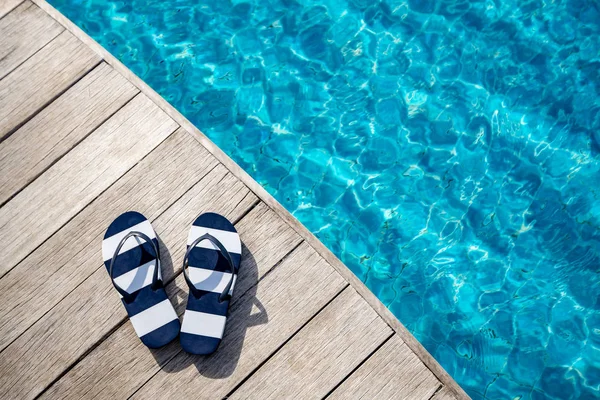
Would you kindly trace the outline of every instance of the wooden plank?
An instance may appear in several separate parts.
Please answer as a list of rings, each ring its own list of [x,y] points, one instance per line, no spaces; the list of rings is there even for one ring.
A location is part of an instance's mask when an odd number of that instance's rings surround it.
[[[23,0],[4,0],[0,2],[0,18],[2,18],[10,12],[20,4]]]
[[[240,234],[243,246],[250,250],[251,255],[243,259],[240,267],[241,271],[236,284],[236,293],[242,293],[261,276],[267,273],[280,260],[302,241],[300,237],[265,205],[260,203],[234,225]],[[170,268],[166,266],[165,277],[169,280],[181,272],[181,264],[186,248],[187,237],[191,224],[198,215],[203,212],[216,212],[224,206],[238,198],[234,189],[242,193],[250,193],[252,203],[258,201],[254,194],[229,173],[219,182],[207,182],[200,186],[195,186],[175,205],[168,210],[156,221],[155,229],[168,233],[167,239],[163,239],[168,246],[171,258],[177,261]],[[255,269],[254,264],[258,269],[256,277],[249,279],[243,279],[245,274]],[[221,164],[217,169],[222,172],[227,171]],[[244,202],[251,201],[244,198]]]
[[[348,287],[255,373],[229,397],[233,399],[248,398],[270,399],[291,398],[321,398],[331,391],[336,385],[365,359],[382,343],[392,335],[392,331],[375,312],[353,288]]]
[[[332,393],[329,399],[345,399],[349,398],[372,399],[429,399],[442,385],[433,374],[418,358],[401,339],[398,335],[394,335]]]
[[[67,31],[64,31],[43,48],[0,81],[0,141],[29,118],[33,114],[65,90],[100,62],[99,56],[92,51]]]
[[[13,134],[0,144],[0,205],[24,187],[89,134],[139,92],[133,85],[107,64],[102,63]]]
[[[29,1],[26,1],[13,10],[4,18],[0,19],[0,79],[1,79],[44,46],[64,30],[62,26],[38,7]]]
[[[449,388],[445,386],[444,386],[436,393],[435,394],[430,400],[453,400],[457,399],[457,398],[453,391]]]
[[[165,365],[159,363],[160,369],[154,368],[158,373],[134,394],[133,398],[173,398],[182,396],[220,398],[224,397],[228,393],[275,351],[338,293],[348,284],[306,243],[302,243],[295,251],[261,280],[231,307],[223,341],[218,351],[209,357],[194,356],[181,352]]]
[[[252,271],[255,267],[257,269],[256,276],[261,277],[265,275],[272,269],[275,264],[270,262],[265,262],[264,257],[269,256],[269,260],[276,259],[280,260],[302,241],[298,234],[292,229],[264,203],[259,203],[236,227],[239,232],[252,232],[257,233],[246,237],[242,236],[242,240],[245,246],[249,247],[251,254],[242,261],[240,277],[240,282],[236,284],[236,291],[244,292],[248,289],[248,285],[253,285],[257,279],[241,279],[245,273]],[[247,266],[245,270],[242,267]]]
[[[50,388],[42,397],[49,398],[77,398],[98,396],[112,398],[126,398],[157,372],[159,368],[181,351],[179,344],[175,342],[159,350],[148,352],[133,330],[130,323],[126,323],[113,334]],[[256,219],[256,214],[263,214],[266,222],[275,222],[269,219],[275,216],[271,211],[266,213],[256,209],[265,207],[261,205],[255,209],[236,225],[242,237],[243,243],[243,259],[232,306],[254,287],[257,281],[275,266],[296,244],[292,242],[285,243],[274,249],[262,245],[268,230],[274,224],[249,225],[248,222]],[[183,312],[187,298],[188,289],[182,275],[180,273],[176,280],[167,286],[167,291],[179,314]],[[170,255],[179,263],[183,256],[186,230],[184,226],[172,226],[161,230],[161,238],[165,233],[177,240],[170,248],[175,251]],[[170,214],[177,215],[202,207],[190,206],[189,201],[196,201],[198,195],[189,196],[187,200],[182,199],[177,205],[169,209]],[[232,183],[245,188],[234,176],[229,173],[219,184],[220,187],[229,188],[232,193],[235,188]],[[295,235],[287,226],[279,232],[282,236]],[[166,215],[159,220],[169,223],[173,218]],[[229,193],[224,193],[219,196],[223,202]],[[188,215],[182,220],[193,220],[193,216]],[[94,388],[95,393],[88,393],[90,387]],[[224,167],[220,166],[221,170],[226,171]],[[209,193],[213,193],[212,186]]]
[[[126,397],[132,393],[149,378],[157,372],[158,364],[163,364],[181,350],[177,342],[151,353],[147,351],[131,327],[130,323],[126,323],[74,368],[49,389],[45,396],[52,398],[79,398],[88,391],[91,383],[97,389],[102,386],[101,397]],[[173,263],[177,274],[181,272],[180,265],[184,254],[187,234],[190,225],[197,213],[210,209],[221,213],[234,220],[235,215],[227,211],[234,204],[238,210],[241,205],[250,206],[257,198],[222,166],[219,166],[158,219],[154,225],[162,240],[171,251],[172,263],[167,259],[163,266],[166,275],[172,275]],[[270,236],[268,230],[273,224],[274,213],[259,204],[236,225],[242,239],[244,253],[234,299],[238,299],[253,286],[260,277],[261,271],[269,271],[293,248],[297,245],[297,241],[288,240],[296,235],[289,227],[284,226],[277,232],[281,235],[289,238],[276,249],[262,245],[264,238]],[[167,291],[178,312],[183,312],[188,290],[181,274],[177,280],[167,286]],[[269,224],[249,226],[247,221],[254,221],[257,215],[263,215]],[[240,195],[245,193],[250,194],[250,199],[239,200]],[[124,378],[117,387],[114,381],[118,376]],[[111,364],[109,375],[104,367],[107,363]],[[135,378],[131,374],[132,368],[136,370]],[[85,397],[94,396],[86,393]]]
[[[0,350],[4,348],[86,279],[98,268],[101,257],[100,244],[106,228],[116,215],[131,209],[139,211],[152,221],[217,165],[216,160],[184,131],[179,130],[106,191],[16,267],[0,280]]]
[[[41,395],[39,399],[125,399],[147,380],[157,372],[161,365],[163,365],[181,350],[177,340],[162,348],[149,351],[138,338],[129,322],[120,327],[64,376]],[[173,304],[173,297],[169,296]]]
[[[5,349],[0,355],[0,399],[8,395],[20,398],[32,398],[36,396],[69,367],[126,319],[126,313],[102,265],[100,253],[100,240],[91,243],[98,251],[90,261],[97,266],[93,274]],[[255,203],[255,199],[242,184],[233,182],[228,186],[229,190],[216,202],[213,196],[206,195],[199,201],[208,206],[234,220],[238,218]],[[162,214],[156,221],[155,227],[160,239],[167,247],[161,246],[163,265],[162,269],[165,275],[172,274],[169,250],[185,246],[185,241],[172,242],[180,238],[178,234],[188,228],[192,221],[186,213],[182,213],[174,219],[165,220]],[[208,194],[224,179],[232,179],[223,168],[215,168],[197,184],[206,188]],[[166,224],[172,224],[181,228],[164,231],[157,227]],[[179,199],[173,206],[179,209],[181,204]]]
[[[7,272],[132,167],[177,128],[176,123],[154,105],[146,96],[140,94],[54,165],[0,209],[0,246],[3,250],[3,263],[0,267],[0,274],[3,275]]]
[[[112,66],[149,97],[181,126],[189,132],[212,154],[264,202],[271,208],[307,241],[320,255],[342,275],[392,328],[430,369],[443,384],[449,387],[456,396],[461,399],[471,399],[464,391],[433,357],[427,351],[381,301],[311,232],[304,226],[269,193],[257,182],[187,119],[141,79],[129,70],[125,65],[67,18],[54,8],[45,0],[33,0],[37,5],[58,21],[83,42],[99,54]]]

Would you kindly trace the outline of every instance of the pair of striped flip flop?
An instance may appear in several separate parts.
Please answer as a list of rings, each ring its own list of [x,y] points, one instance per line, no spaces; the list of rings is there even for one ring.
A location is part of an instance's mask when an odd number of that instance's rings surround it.
[[[149,221],[141,213],[130,211],[122,214],[111,223],[107,230],[102,243],[103,259],[113,285],[119,294],[135,330],[143,343],[150,348],[163,347],[179,335],[182,348],[191,354],[211,354],[217,349],[223,335],[229,306],[241,260],[241,242],[238,234],[232,223],[222,216],[214,213],[204,213],[195,220],[188,235],[187,248],[183,264],[184,276],[190,290],[182,325],[167,296],[161,275],[159,245],[157,236]]]

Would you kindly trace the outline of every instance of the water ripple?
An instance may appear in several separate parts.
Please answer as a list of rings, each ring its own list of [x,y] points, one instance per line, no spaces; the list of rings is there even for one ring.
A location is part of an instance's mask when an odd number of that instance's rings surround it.
[[[55,0],[49,1],[90,34],[190,119],[295,215],[353,270],[474,398],[514,398],[529,399],[600,398],[600,37],[600,7],[595,0],[538,1],[396,0],[255,1],[201,2],[186,0],[157,1]]]

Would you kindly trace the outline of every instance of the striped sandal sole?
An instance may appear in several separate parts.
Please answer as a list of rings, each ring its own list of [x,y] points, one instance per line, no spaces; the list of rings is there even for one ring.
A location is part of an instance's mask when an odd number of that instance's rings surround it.
[[[178,336],[180,327],[180,322],[171,303],[168,299],[164,289],[161,275],[159,247],[157,236],[149,221],[142,214],[132,211],[119,215],[110,225],[107,230],[102,243],[102,250],[104,262],[114,287],[119,294],[135,331],[145,345],[150,348],[157,348],[166,345]]]
[[[206,213],[201,215],[194,221],[188,236],[187,249],[183,269],[185,278],[190,290],[181,329],[180,340],[182,348],[188,353],[202,355],[210,354],[217,350],[223,336],[229,306],[241,260],[241,243],[239,235],[231,222],[221,215],[213,213]]]

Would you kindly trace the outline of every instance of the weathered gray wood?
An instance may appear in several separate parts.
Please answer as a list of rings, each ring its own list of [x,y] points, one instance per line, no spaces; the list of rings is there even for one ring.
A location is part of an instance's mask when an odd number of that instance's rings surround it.
[[[4,17],[7,14],[12,10],[18,6],[23,0],[2,0],[0,3],[0,18]]]
[[[156,149],[36,250],[0,280],[0,351],[28,328],[96,270],[101,259],[100,244],[106,228],[117,215],[128,210],[138,210],[152,221],[217,165],[217,161],[185,132],[178,130]]]
[[[0,204],[2,204],[34,179],[119,109],[139,91],[109,65],[102,63],[52,103],[0,144]]]
[[[0,266],[0,274],[4,275],[20,261],[132,167],[177,128],[175,122],[167,116],[146,97],[141,93],[54,165],[0,209],[0,246],[3,250],[3,262]]]
[[[29,1],[26,1],[13,10],[4,18],[0,19],[0,80],[2,78],[49,42],[64,30],[62,26],[38,7]]]
[[[39,357],[42,353],[44,356],[49,353],[49,359],[48,363],[52,362],[54,359],[54,364],[44,364],[47,368],[43,370],[41,369],[37,372],[44,376],[47,375],[52,375],[53,373],[52,371],[55,364],[62,366],[66,365],[76,359],[72,358],[73,352],[69,352],[68,350],[76,349],[76,353],[81,355],[85,353],[84,352],[83,348],[87,349],[91,346],[88,344],[98,340],[98,338],[94,336],[103,330],[102,323],[111,319],[106,316],[115,315],[119,314],[111,314],[111,310],[107,313],[102,314],[102,313],[97,311],[97,308],[101,306],[106,306],[106,301],[105,297],[100,300],[95,302],[91,299],[93,301],[86,301],[85,304],[91,304],[91,306],[80,312],[78,314],[76,313],[79,318],[73,318],[69,320],[70,324],[70,330],[72,331],[74,330],[73,326],[77,326],[76,322],[82,320],[83,324],[82,328],[76,328],[74,333],[78,336],[85,336],[89,332],[93,332],[90,339],[87,338],[83,341],[77,342],[77,339],[73,340],[73,337],[70,337],[69,334],[74,334],[72,333],[67,334],[68,330],[64,327],[69,325],[63,325],[63,320],[67,314],[67,310],[71,311],[81,306],[69,295],[65,300],[64,304],[60,303],[56,308],[60,309],[60,313],[55,313],[54,309],[47,314],[54,316],[40,325],[44,328],[40,330],[37,324],[32,327],[32,329],[39,329],[37,335],[30,337],[30,339],[33,337],[42,336],[43,333],[55,330],[58,326],[58,331],[54,337],[64,338],[65,337],[70,339],[70,341],[74,341],[75,343],[66,347],[67,351],[62,351],[59,353],[51,351],[49,348],[42,346],[38,346],[36,356]],[[101,370],[95,369],[96,374],[92,375],[89,373],[90,371],[87,372],[83,375],[76,375],[78,374],[72,375],[70,371],[63,379],[59,381],[53,389],[47,393],[48,396],[53,397],[57,397],[61,395],[65,395],[65,393],[70,396],[77,397],[91,397],[95,395],[99,396],[103,396],[103,392],[97,391],[97,385],[105,385],[109,386],[112,383],[114,387],[114,379],[111,380],[107,378],[98,378],[99,373],[101,375]],[[113,346],[109,346],[109,350],[112,351],[112,355],[105,353],[99,352],[99,350],[105,343],[109,343],[111,339],[114,340],[114,343],[118,343],[119,345],[123,345],[122,339],[128,336],[119,336],[119,332],[125,332],[123,333],[132,337],[130,338],[136,340],[135,344],[138,346],[141,346],[139,342],[135,336],[131,336],[133,334],[129,325],[130,324],[126,324],[117,329],[114,335],[110,336],[108,340],[100,345],[100,346],[89,355],[90,359],[90,363],[86,364],[88,358],[84,358],[84,360],[79,364],[83,366],[85,364],[89,366],[95,364],[93,363],[94,359],[92,357],[97,354],[102,354],[102,357],[97,360],[104,360],[104,364],[105,372],[107,367],[109,371],[114,365],[114,361],[112,364],[110,361],[112,356],[113,361],[117,359],[120,353],[124,353],[132,347],[120,347],[126,351],[114,353],[115,350]],[[128,362],[133,363],[133,364],[124,364],[124,367],[118,367],[114,370],[120,373],[120,375],[116,375],[112,374],[113,378],[118,378],[118,376],[123,376],[127,377],[128,376],[127,372],[127,368],[131,368],[132,365],[136,366],[140,365],[144,366],[145,361],[144,373],[141,375],[146,376],[146,375],[150,376],[155,373],[158,367],[152,363],[154,360],[153,358],[149,358],[143,359],[137,358],[137,352],[132,352]],[[100,280],[99,279],[101,270],[103,273],[103,270],[99,269],[81,286],[84,288],[79,291],[80,288],[77,288],[76,291],[81,298],[81,294],[86,294],[90,292],[99,287],[102,289],[101,285],[99,285]],[[173,364],[178,365],[176,361],[178,357],[181,357],[181,355],[177,356],[176,354],[179,349],[175,344],[171,346],[172,352],[167,354],[169,358],[159,359],[157,357],[157,362],[161,365],[165,365],[165,367],[169,367],[169,365],[173,366]],[[181,308],[183,303],[180,301],[184,298],[185,292],[181,290],[183,288],[179,288],[174,284],[169,287],[170,291],[174,291],[175,299],[177,299],[178,304],[178,308]],[[175,233],[177,230],[174,225],[172,225],[169,223],[167,218],[163,219],[159,218],[154,222],[160,225],[161,221],[165,221],[164,225],[165,229],[169,229],[170,226],[174,227],[170,235],[167,235],[170,239],[171,237],[175,244]],[[262,241],[259,239],[256,240],[256,243],[266,243],[267,245],[263,248],[262,252],[267,252],[274,249],[278,249],[279,244],[275,244],[271,246],[269,244],[270,241],[274,240],[272,237]],[[133,384],[129,383],[126,385],[128,389],[132,391],[117,390],[114,394],[118,396],[120,395],[124,395],[125,393],[130,394],[134,389],[140,385],[142,381],[140,381]],[[75,386],[78,388],[78,390],[69,390],[65,392],[59,390],[55,391],[55,388],[66,387],[67,382],[71,384],[67,385],[68,387]],[[248,285],[245,289],[242,283],[248,281],[245,279],[240,279],[240,285],[238,285],[238,291],[242,290],[252,290],[252,286]],[[173,214],[177,219],[177,214],[180,213],[175,211],[177,207],[171,207],[164,213],[165,217],[168,214]],[[175,258],[179,257],[179,253],[184,252],[178,248],[171,255]],[[85,319],[88,313],[93,315],[94,320],[95,324],[92,324],[89,319]],[[267,273],[273,267],[265,268],[260,269],[260,265],[256,268],[261,270],[261,273]],[[271,274],[266,275],[266,279],[272,278],[279,268],[275,268]],[[271,231],[273,237],[279,237],[278,232],[280,231],[276,228]],[[169,275],[169,272],[166,274],[172,277],[174,272],[175,273],[179,272],[179,268],[177,265]],[[188,205],[184,207],[181,207],[181,211],[185,213],[190,213]],[[205,370],[207,377],[212,378],[211,373],[211,368]],[[29,393],[27,388],[24,392],[21,392],[18,384],[16,384],[15,387],[19,388],[16,392],[19,393]],[[290,343],[293,343],[296,338],[301,337],[303,331],[299,332]],[[363,370],[369,361],[367,360],[364,365],[360,367],[356,374]],[[294,228],[300,231],[303,230],[296,225],[300,225],[295,220]],[[175,355],[175,359],[173,363],[168,363],[166,361]],[[320,375],[317,380],[321,379],[320,380],[324,382],[327,381],[327,378]],[[49,287],[48,294],[52,293],[57,287]],[[224,180],[231,179],[235,181],[229,174],[223,177]],[[246,195],[239,201],[242,202],[250,198],[251,197]],[[247,387],[245,386],[254,381],[251,381],[257,377],[253,377],[242,387]],[[441,391],[436,394],[436,396],[443,395],[443,391],[446,389],[442,389]],[[238,227],[246,221],[251,221],[245,218],[238,225]],[[253,223],[246,222],[251,229],[255,224]],[[165,380],[165,385],[171,385],[171,382],[169,380]],[[10,353],[16,358],[20,358],[17,353]],[[179,237],[176,241],[178,244],[181,240],[185,241],[185,238],[181,239]],[[266,373],[264,367],[257,372]],[[65,274],[67,277],[67,282],[70,283],[72,282],[69,280],[70,275]],[[33,357],[29,357],[29,363],[32,364],[33,362]],[[305,377],[301,372],[298,376],[304,379]],[[244,341],[239,340],[235,343],[240,343],[240,347]],[[223,167],[219,166],[213,171],[217,171]],[[176,283],[181,283],[181,277],[179,277]],[[353,379],[354,375],[348,378],[350,382]],[[242,380],[237,380],[235,384],[236,386]],[[256,219],[256,223],[260,224],[260,219]],[[289,343],[282,349],[288,349]],[[96,332],[95,329],[100,325],[100,329]],[[334,381],[339,377],[334,376],[332,379]],[[277,212],[281,214],[281,209],[280,211],[276,206]],[[29,375],[30,380],[36,377]],[[237,171],[236,169],[236,174],[239,175],[239,167]],[[256,189],[256,183],[254,183],[253,189]],[[61,354],[66,354],[66,357],[61,357]],[[75,378],[75,383],[69,379]],[[229,391],[235,386],[229,386]],[[418,386],[415,390],[419,391],[420,386]],[[183,236],[187,232],[184,228]],[[224,371],[215,371],[219,374]],[[161,107],[166,107],[161,102]],[[211,172],[210,176],[216,176]],[[191,192],[198,186],[196,186],[189,192]],[[259,211],[261,206],[265,207],[262,205],[257,208]],[[26,120],[30,117],[28,116],[23,120]],[[65,344],[64,342],[61,342],[61,346]],[[141,352],[145,350],[142,345],[142,349]],[[277,355],[272,359],[277,359]],[[346,383],[339,388],[343,388]],[[224,390],[226,389],[220,388],[218,390]],[[287,243],[285,240],[281,243]],[[11,275],[9,273],[5,278]],[[78,365],[74,370],[75,370],[80,366]],[[258,192],[261,194],[261,198],[262,196],[262,192]],[[186,197],[186,193],[182,199]],[[290,221],[286,219],[287,222],[290,223]],[[178,235],[182,235],[182,233],[178,233]],[[322,253],[322,249],[318,249]],[[30,272],[38,272],[33,270]],[[13,349],[12,345],[9,349]],[[50,369],[50,373],[46,372]],[[273,206],[271,201],[270,203],[272,207]],[[379,350],[376,354],[375,355],[379,354]],[[228,393],[225,390],[224,394]],[[260,396],[260,391],[257,392]],[[14,395],[11,392],[10,396]],[[252,201],[256,201],[253,198]],[[256,247],[259,244],[255,244]],[[337,265],[336,268],[340,268]],[[312,323],[307,326],[311,326]],[[17,342],[21,340],[17,339]],[[66,348],[63,346],[63,350]],[[63,358],[67,360],[65,362]],[[193,376],[191,380],[194,380]],[[224,387],[228,387],[225,384]],[[52,396],[53,393],[56,396]],[[73,284],[76,285],[74,282],[73,280]],[[258,315],[261,316],[260,312]],[[16,125],[17,127],[20,123]],[[260,239],[265,239],[264,237]],[[66,273],[68,271],[68,267],[67,269]],[[45,317],[41,319],[44,320]],[[256,318],[259,320],[261,318]],[[149,353],[144,353],[147,355]],[[85,249],[82,251],[85,252]],[[55,317],[59,316],[60,318]],[[127,378],[124,379],[127,381]],[[49,241],[53,239],[51,238]],[[0,279],[0,283],[2,282]],[[363,295],[365,294],[361,292]],[[248,302],[250,305],[252,304]],[[45,377],[42,379],[46,379]],[[35,392],[35,388],[33,391]],[[239,184],[239,182],[236,183]],[[189,217],[192,218],[192,216]],[[50,340],[47,341],[50,342]],[[24,357],[27,358],[27,356]],[[212,398],[212,392],[211,395]],[[11,381],[10,382],[15,382]]]
[[[0,81],[0,140],[5,137],[34,113],[70,86],[100,62],[100,58],[86,46],[67,31],[64,31],[44,47]]]
[[[264,203],[260,203],[235,227],[241,232],[249,232],[253,231],[258,234],[250,236],[246,239],[242,237],[245,245],[250,249],[252,256],[242,261],[242,270],[239,275],[241,281],[236,284],[236,291],[245,292],[253,283],[253,279],[242,279],[244,275],[252,270],[251,264],[256,264],[256,275],[260,278],[270,271],[274,264],[262,260],[267,255],[271,258],[280,259],[295,247],[302,241],[298,234],[292,229]],[[247,265],[244,271],[243,267]]]
[[[231,399],[255,398],[260,399],[303,398],[322,398],[394,332],[389,327],[357,293],[353,288],[349,287],[337,297],[267,362],[230,396]]]
[[[42,398],[79,398],[83,397],[126,398],[151,377],[169,360],[181,350],[177,342],[155,351],[148,352],[135,333],[129,323],[126,323],[43,394]],[[247,215],[236,226],[242,237],[243,243],[243,259],[231,307],[239,300],[244,298],[244,294],[250,292],[257,281],[275,266],[285,254],[282,250],[270,251],[269,247],[261,246],[261,241],[270,234],[266,231],[267,224],[249,226],[247,222],[254,220],[256,216]],[[179,315],[184,311],[188,290],[181,273],[175,281],[167,286],[167,292]],[[160,230],[179,240],[171,249],[185,249],[186,238],[172,226],[166,230]],[[174,215],[194,209],[187,201],[182,199],[177,206],[171,207],[168,212]],[[229,173],[220,183],[218,187],[229,188],[232,192],[237,184],[245,187]],[[184,255],[182,250],[178,255],[170,254],[178,264]],[[296,243],[290,242],[279,247],[289,251]],[[279,233],[284,235],[295,234],[285,227]],[[267,218],[264,222],[275,215],[271,212],[266,214],[258,212]],[[167,223],[172,219],[165,216],[159,219]],[[95,393],[88,393],[93,385]],[[189,200],[193,201],[197,196],[190,196]],[[226,197],[230,193],[224,193],[220,197]],[[225,170],[221,165],[220,169]]]
[[[461,399],[470,398],[441,366],[386,307],[377,298],[327,247],[292,215],[258,183],[178,111],[141,79],[134,74],[115,57],[44,0],[32,0],[41,8],[47,12],[87,45],[99,54],[112,66],[129,80],[186,130],[194,135],[196,139],[228,169],[283,219],[350,283],[359,293],[376,311],[401,337],[409,347],[432,371],[440,381]]]
[[[0,355],[0,397],[32,398],[37,395],[73,363],[123,321],[126,317],[126,313],[112,285],[102,264],[100,252],[100,239],[89,244],[97,249],[93,254],[88,253],[88,261],[97,265],[94,273],[5,349]],[[172,206],[181,211],[177,213],[163,214],[153,224],[160,239],[167,247],[161,245],[164,277],[172,275],[169,251],[178,247],[185,248],[185,240],[181,240],[180,233],[187,230],[191,224],[190,211],[209,208],[233,220],[237,219],[255,203],[255,199],[244,186],[231,177],[224,168],[217,166],[196,185],[205,188],[204,195],[191,200],[182,198]],[[215,191],[222,181],[228,183],[226,191],[217,199],[209,195],[211,190]],[[180,259],[173,261],[178,265],[182,263]],[[121,210],[115,210],[114,215],[118,215]],[[178,179],[174,176],[170,179]]]
[[[332,393],[329,399],[429,399],[442,385],[433,374],[406,345],[398,335],[394,335]]]
[[[125,399],[130,395],[150,377],[156,373],[159,368],[181,350],[177,340],[160,349],[150,350],[141,343],[130,323],[125,323],[58,381],[39,397],[43,399]],[[176,300],[170,297],[172,303]]]
[[[454,393],[451,389],[445,386],[444,385],[432,398],[431,396],[431,400],[453,400],[457,399],[457,398]]]
[[[194,356],[181,352],[165,365],[161,365],[161,370],[135,394],[133,398],[176,398],[183,397],[206,398],[221,398],[229,392],[266,359],[338,293],[346,286],[345,281],[304,242],[288,257],[261,280],[258,285],[249,291],[231,306],[224,338],[218,351],[209,357]]]

